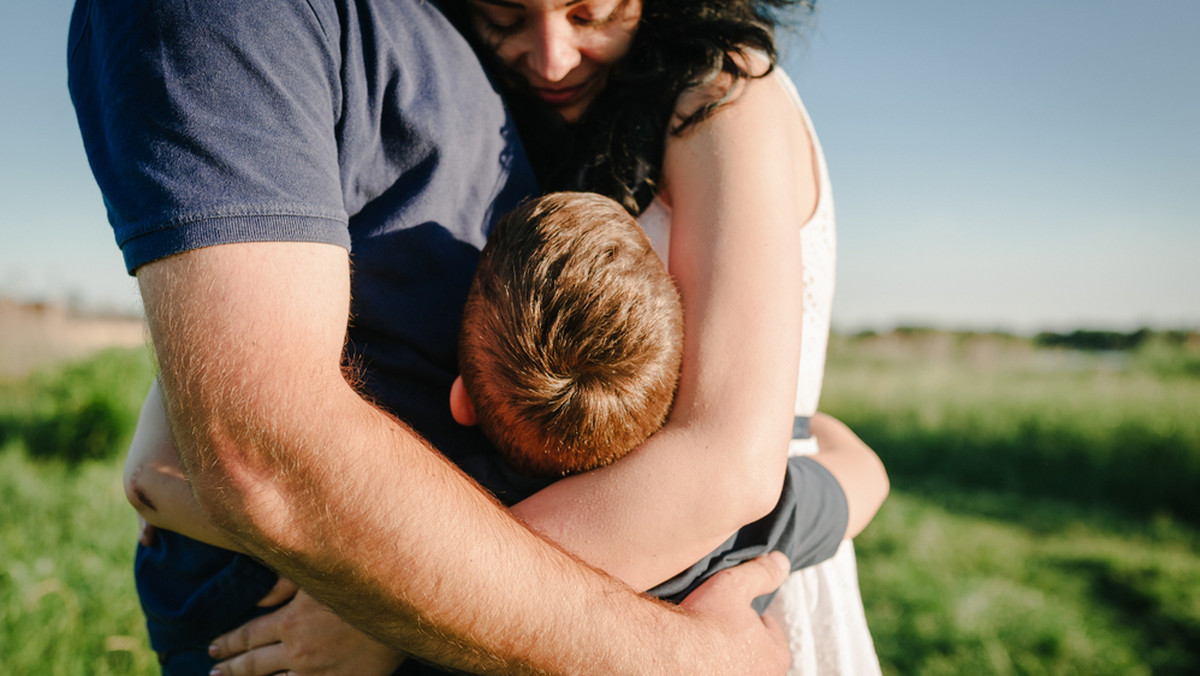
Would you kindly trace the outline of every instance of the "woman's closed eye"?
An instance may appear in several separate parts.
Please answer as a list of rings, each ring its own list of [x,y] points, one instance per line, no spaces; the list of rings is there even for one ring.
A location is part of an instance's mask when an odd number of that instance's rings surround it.
[[[487,2],[473,1],[469,3],[471,12],[482,27],[490,31],[505,34],[515,32],[520,29],[525,20],[525,12],[522,7],[494,4]]]
[[[520,30],[524,22],[524,17],[515,12],[504,12],[502,17],[499,12],[495,13],[491,13],[479,11],[477,15],[486,30],[499,34],[505,35],[514,33]]]
[[[493,4],[484,0],[470,3],[472,11],[485,29],[498,34],[511,34],[520,31],[527,21],[526,12],[523,8],[506,6],[508,4]],[[610,0],[604,2],[582,3],[567,6],[567,17],[571,24],[583,28],[601,27],[623,16],[623,10],[628,4],[627,0]]]
[[[582,27],[590,27],[602,25],[611,20],[613,14],[598,17],[596,13],[585,7],[580,10],[572,13],[569,18],[572,24]]]
[[[613,1],[585,4],[579,5],[570,18],[573,24],[583,27],[598,27],[612,22],[624,16],[624,11],[628,4],[628,0],[617,0]]]

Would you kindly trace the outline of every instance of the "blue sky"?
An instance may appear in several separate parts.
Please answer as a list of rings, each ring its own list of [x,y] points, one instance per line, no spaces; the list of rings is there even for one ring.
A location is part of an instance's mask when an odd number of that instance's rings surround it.
[[[1025,331],[1090,327],[1200,327],[1200,39],[1200,4],[1192,0],[1011,0],[1002,3],[941,0],[819,0],[817,13],[789,40],[783,61],[813,116],[830,165],[839,218],[839,261],[835,324],[844,329],[908,324]],[[106,223],[102,201],[88,171],[65,87],[65,35],[71,4],[68,0],[40,0],[12,5],[0,30],[0,194],[0,294],[77,299],[106,306],[136,307],[136,294]]]

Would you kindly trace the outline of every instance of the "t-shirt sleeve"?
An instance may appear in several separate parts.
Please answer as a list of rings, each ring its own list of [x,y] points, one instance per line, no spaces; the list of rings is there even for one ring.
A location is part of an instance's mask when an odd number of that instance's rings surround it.
[[[252,0],[79,0],[72,18],[68,44],[69,85],[88,159],[102,193],[110,222],[130,273],[145,262],[190,249],[224,243],[256,241],[313,241],[349,246],[335,132],[340,106],[337,35],[328,35],[311,2]]]
[[[833,557],[845,536],[848,520],[848,505],[844,492],[835,477],[822,465],[810,457],[799,456],[790,458],[781,497],[774,510],[763,519],[743,527],[719,548],[687,570],[651,590],[650,594],[678,603],[711,575],[772,551],[781,551],[789,557],[793,571],[820,563]],[[756,600],[755,607],[761,612],[772,597],[766,596]]]

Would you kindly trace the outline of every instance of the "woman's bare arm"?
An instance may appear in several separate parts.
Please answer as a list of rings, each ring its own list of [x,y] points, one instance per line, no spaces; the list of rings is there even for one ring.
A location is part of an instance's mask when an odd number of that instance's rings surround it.
[[[801,117],[779,82],[766,78],[744,82],[735,101],[681,136],[668,136],[664,165],[664,191],[672,210],[669,268],[680,286],[685,312],[685,353],[677,399],[667,425],[623,460],[605,468],[560,481],[513,508],[521,520],[584,559],[640,589],[650,588],[701,557],[739,528],[772,510],[781,490],[792,423],[800,345],[802,300],[801,225],[815,209],[818,189],[813,146]]]

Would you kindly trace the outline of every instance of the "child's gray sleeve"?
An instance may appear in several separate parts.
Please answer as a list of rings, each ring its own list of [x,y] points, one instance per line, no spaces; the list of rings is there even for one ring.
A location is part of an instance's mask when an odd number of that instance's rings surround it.
[[[795,570],[821,563],[834,555],[845,536],[848,520],[848,504],[841,486],[826,468],[810,457],[799,456],[790,458],[782,494],[776,508],[763,519],[743,527],[716,550],[680,574],[649,591],[652,595],[677,603],[713,574],[771,551],[781,551],[788,556]],[[755,609],[763,611],[771,597],[765,596],[755,600]]]

